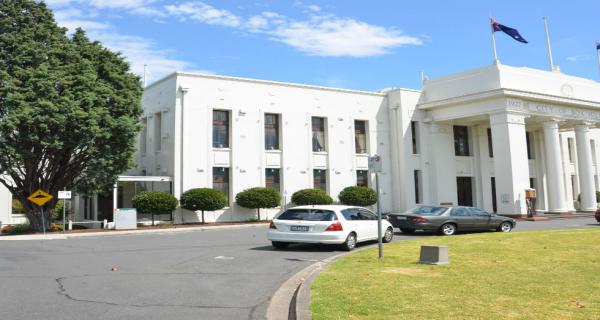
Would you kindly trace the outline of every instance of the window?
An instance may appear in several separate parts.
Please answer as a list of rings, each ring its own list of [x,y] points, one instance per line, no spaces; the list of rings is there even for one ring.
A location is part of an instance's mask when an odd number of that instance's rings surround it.
[[[89,197],[85,197],[87,198],[84,198],[84,219],[87,220],[93,220],[93,198]]]
[[[419,154],[418,141],[418,123],[415,121],[411,121],[411,126],[412,146],[412,153],[415,154]]]
[[[358,212],[360,220],[377,220],[377,214],[365,209],[360,209],[359,207]]]
[[[490,214],[486,212],[479,208],[470,208],[471,215],[481,217],[489,217],[490,215]]]
[[[279,115],[275,114],[265,114],[265,150],[279,150],[280,146],[279,145]]]
[[[469,210],[466,208],[454,208],[451,213],[451,216],[469,216],[470,214]]]
[[[317,169],[313,169],[313,181],[314,187],[315,189],[319,189],[325,192],[327,192],[327,187],[326,170]]]
[[[140,136],[140,152],[142,155],[146,154],[147,148],[147,118],[143,118],[142,121],[142,130]]]
[[[154,133],[153,137],[154,141],[154,151],[157,152],[161,151],[162,143],[162,113],[158,112],[160,113],[155,113],[154,120]]]
[[[596,151],[595,142],[592,138],[592,140],[590,140],[591,150],[592,158],[592,162],[594,165],[597,164],[597,160]]]
[[[280,169],[278,168],[267,168],[266,171],[265,178],[266,176],[265,182],[265,186],[268,188],[272,188],[277,190],[280,191]]]
[[[338,220],[335,212],[327,210],[322,210],[300,209],[289,209],[281,214],[277,219],[280,220],[295,220],[318,221],[334,221]]]
[[[530,132],[526,132],[526,137],[527,153],[528,159],[535,159],[534,152],[533,141]]]
[[[496,188],[495,177],[491,177],[491,186],[492,200],[492,204],[493,212],[497,213],[497,207],[496,192]]]
[[[537,183],[536,178],[529,177],[529,182],[530,188],[538,190],[537,189]]]
[[[317,152],[326,151],[326,145],[325,122],[325,118],[316,117],[312,117],[312,148],[313,152]]]
[[[415,198],[415,203],[422,203],[421,180],[421,171],[419,170],[414,170],[414,178]]]
[[[568,155],[570,163],[574,163],[573,158],[573,138],[568,138],[567,141],[568,151]]]
[[[366,121],[359,120],[355,120],[354,124],[355,132],[355,152],[358,154],[364,154],[368,153],[367,146],[367,126]]]
[[[357,181],[356,185],[358,186],[361,186],[368,187],[369,177],[368,171],[366,170],[357,170],[356,173],[357,177]]]
[[[468,127],[464,126],[453,126],[454,135],[455,155],[458,156],[470,156],[469,143],[468,131]]]
[[[342,215],[344,216],[345,220],[360,220],[359,212],[357,208],[351,208],[347,209],[341,210]]]
[[[492,133],[491,128],[488,128],[487,131],[488,149],[490,159],[491,158],[493,158],[493,150],[492,137]]]
[[[213,148],[229,148],[229,111],[215,110],[213,112]]]
[[[571,175],[571,186],[573,198],[575,199],[577,198],[576,194],[577,186],[577,180],[576,175]]]
[[[230,184],[229,175],[229,168],[221,167],[213,167],[213,189],[221,192],[225,195],[229,203],[229,182]]]

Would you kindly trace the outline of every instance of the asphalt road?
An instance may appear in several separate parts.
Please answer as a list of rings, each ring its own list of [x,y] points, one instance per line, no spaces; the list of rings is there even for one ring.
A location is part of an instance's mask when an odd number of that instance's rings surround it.
[[[274,251],[266,239],[265,226],[250,226],[237,229],[72,238],[64,240],[0,241],[0,319],[79,319],[263,319],[271,296],[284,281],[303,268],[319,260],[339,253],[335,248],[323,246],[295,246],[283,251]],[[520,222],[515,231],[562,228],[600,227],[592,217],[534,222]],[[413,239],[429,234],[404,235],[397,233],[396,240]]]

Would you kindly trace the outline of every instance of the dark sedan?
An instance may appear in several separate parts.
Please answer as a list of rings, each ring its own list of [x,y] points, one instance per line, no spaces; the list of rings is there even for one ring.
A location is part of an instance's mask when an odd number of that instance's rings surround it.
[[[403,213],[389,213],[388,219],[394,227],[398,228],[404,233],[413,233],[417,230],[438,231],[444,235],[453,235],[456,231],[475,230],[496,230],[502,232],[509,232],[516,226],[516,221],[512,218],[489,213],[478,208],[457,206],[420,206]]]

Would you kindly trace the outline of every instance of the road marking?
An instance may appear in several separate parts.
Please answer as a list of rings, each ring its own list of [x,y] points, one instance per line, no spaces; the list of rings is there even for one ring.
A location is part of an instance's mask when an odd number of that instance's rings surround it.
[[[235,258],[233,257],[222,256],[218,256],[214,258],[216,259],[227,260],[231,260]]]

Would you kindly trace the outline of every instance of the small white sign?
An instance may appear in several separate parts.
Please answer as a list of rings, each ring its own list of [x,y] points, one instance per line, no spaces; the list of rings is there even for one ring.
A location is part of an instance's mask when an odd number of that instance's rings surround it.
[[[369,170],[375,173],[379,173],[383,172],[382,165],[381,156],[376,154],[370,157],[369,158]]]
[[[70,200],[72,197],[71,191],[59,191],[58,194],[58,199],[63,200]]]

